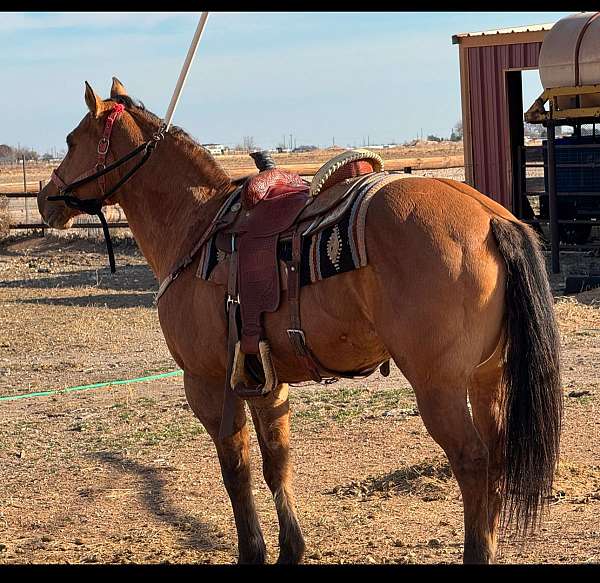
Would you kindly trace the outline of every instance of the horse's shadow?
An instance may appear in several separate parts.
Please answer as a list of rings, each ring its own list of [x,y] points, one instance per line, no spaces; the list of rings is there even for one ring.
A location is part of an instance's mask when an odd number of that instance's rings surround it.
[[[94,452],[87,455],[96,459],[120,471],[139,476],[144,482],[141,495],[144,506],[160,520],[176,528],[179,532],[184,546],[198,550],[232,550],[232,544],[217,539],[218,529],[199,520],[195,517],[184,513],[174,506],[169,498],[165,493],[166,480],[160,475],[160,470],[126,458],[116,452]]]
[[[75,296],[26,299],[16,300],[22,304],[40,304],[60,306],[87,307],[103,307],[114,308],[145,307],[150,308],[154,306],[155,293],[150,292],[132,293],[108,294]]]
[[[158,285],[148,265],[124,265],[118,267],[117,273],[111,275],[108,268],[80,270],[43,277],[35,277],[0,281],[0,287],[22,289],[53,289],[87,287],[92,286],[101,289],[121,291],[121,290],[136,291],[156,291]]]

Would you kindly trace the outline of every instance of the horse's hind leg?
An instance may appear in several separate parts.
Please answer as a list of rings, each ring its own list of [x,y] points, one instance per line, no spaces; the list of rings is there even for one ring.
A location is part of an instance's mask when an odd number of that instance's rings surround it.
[[[301,530],[296,517],[291,479],[292,472],[289,456],[289,417],[288,384],[281,384],[268,396],[250,400],[250,407],[258,438],[263,460],[263,472],[265,480],[274,497],[279,523],[279,539],[280,551],[278,563],[296,564],[302,560],[305,546]]]
[[[223,440],[218,437],[221,419],[223,396],[222,383],[207,384],[186,373],[184,379],[186,396],[191,408],[200,420],[215,443],[225,486],[232,504],[238,537],[238,563],[247,563],[264,564],[266,556],[266,549],[255,506],[251,488],[251,478],[249,458],[249,437],[243,401],[238,403],[235,415],[236,426],[241,428],[231,436]]]
[[[475,427],[467,406],[467,378],[461,375],[454,378],[440,374],[444,367],[439,363],[436,367],[436,373],[429,371],[420,382],[412,382],[421,416],[429,433],[445,452],[461,490],[463,500],[465,537],[464,542],[464,563],[490,563],[493,557],[492,543],[488,523],[488,452]]]
[[[488,361],[476,368],[472,376],[469,388],[469,398],[471,403],[474,422],[478,432],[486,445],[489,453],[488,482],[488,522],[490,531],[492,555],[492,561],[496,552],[499,522],[502,504],[501,484],[504,468],[504,460],[502,434],[502,377],[503,369],[501,365],[501,343]]]

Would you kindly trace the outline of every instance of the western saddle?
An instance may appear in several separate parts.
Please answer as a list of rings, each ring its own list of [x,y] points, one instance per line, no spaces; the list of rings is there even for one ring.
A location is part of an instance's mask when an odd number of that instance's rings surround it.
[[[227,199],[197,247],[213,237],[218,251],[230,257],[226,278],[226,310],[228,322],[228,364],[221,432],[222,439],[233,432],[234,395],[243,399],[266,395],[278,385],[277,373],[273,365],[269,343],[265,336],[262,319],[264,313],[277,311],[280,305],[282,282],[286,282],[291,321],[287,333],[295,354],[315,382],[342,377],[354,378],[372,374],[380,365],[382,374],[389,375],[389,361],[381,362],[374,368],[344,373],[330,370],[323,366],[308,347],[300,316],[300,269],[303,238],[313,235],[334,224],[351,206],[359,193],[374,186],[386,178],[381,157],[367,150],[349,150],[331,159],[315,175],[311,184],[294,174],[278,168],[266,153],[253,154],[259,173],[245,180]],[[283,262],[278,256],[279,241],[291,242],[291,260]],[[343,182],[345,186],[333,187]]]

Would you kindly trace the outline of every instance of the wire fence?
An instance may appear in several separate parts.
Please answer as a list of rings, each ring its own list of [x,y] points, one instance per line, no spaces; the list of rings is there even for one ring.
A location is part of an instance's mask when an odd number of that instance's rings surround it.
[[[6,236],[10,231],[41,232],[44,236],[48,231],[59,232],[44,223],[37,207],[37,195],[45,186],[47,180],[33,180],[27,173],[28,168],[25,158],[18,163],[22,168],[22,180],[10,182],[3,182],[0,186],[4,189],[22,184],[23,191],[0,192],[0,237]],[[386,160],[386,169],[394,173],[412,174],[421,171],[445,170],[464,167],[462,157],[458,160],[457,155],[431,159],[428,163],[426,158],[417,158],[401,160]],[[80,233],[90,237],[98,237],[102,235],[101,223],[96,216],[82,215],[75,218],[72,228],[78,229]],[[123,209],[118,204],[105,208],[105,215],[110,229],[130,229]],[[289,169],[298,173],[305,179],[311,179],[321,163],[315,164],[301,164]],[[36,170],[40,176],[39,164],[33,164],[34,176]],[[257,171],[249,168],[247,175]],[[35,184],[35,192],[30,188]],[[19,179],[17,174],[14,179]]]

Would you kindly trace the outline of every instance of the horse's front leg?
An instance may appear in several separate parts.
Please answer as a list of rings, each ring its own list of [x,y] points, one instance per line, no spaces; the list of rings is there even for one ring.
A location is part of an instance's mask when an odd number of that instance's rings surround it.
[[[184,381],[186,396],[192,410],[202,423],[215,443],[220,463],[224,483],[230,498],[234,514],[238,538],[239,563],[264,564],[266,556],[266,549],[255,506],[251,488],[251,476],[249,460],[249,438],[244,405],[240,399],[236,404],[235,423],[237,430],[233,435],[223,440],[218,437],[220,425],[223,400],[223,383],[207,383],[185,372]]]
[[[267,396],[249,399],[250,407],[258,438],[263,460],[263,472],[265,480],[274,497],[279,523],[279,539],[280,551],[278,563],[296,564],[302,560],[305,549],[305,545],[301,530],[296,517],[293,492],[291,480],[292,472],[289,456],[289,436],[290,430],[289,417],[288,384],[281,384]]]

